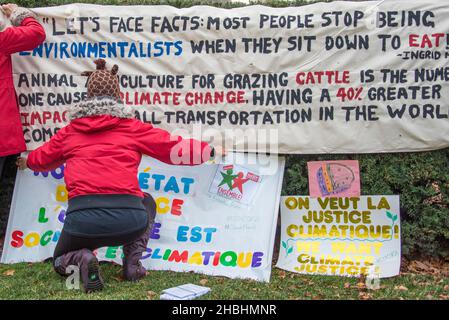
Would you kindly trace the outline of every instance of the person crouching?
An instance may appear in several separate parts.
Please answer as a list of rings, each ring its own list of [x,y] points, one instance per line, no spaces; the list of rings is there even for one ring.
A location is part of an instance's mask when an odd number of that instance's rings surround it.
[[[35,171],[49,171],[58,167],[65,163],[65,181],[69,198],[65,222],[54,252],[54,268],[60,275],[69,275],[65,272],[70,265],[79,266],[85,292],[101,290],[104,284],[93,250],[102,247],[123,245],[123,279],[136,282],[147,274],[140,261],[142,254],[146,249],[156,209],[156,205],[150,195],[145,196],[140,189],[137,177],[139,163],[143,154],[147,155],[168,164],[187,165],[199,165],[214,156],[215,149],[207,143],[172,135],[168,132],[135,119],[129,107],[124,106],[120,100],[120,90],[117,73],[119,68],[115,64],[111,70],[107,70],[105,60],[96,60],[96,70],[81,74],[89,77],[87,83],[87,93],[88,99],[76,105],[69,110],[70,123],[59,131],[45,144],[29,154],[28,158],[18,158],[17,165],[22,169],[27,167]],[[178,164],[179,159],[185,160]]]

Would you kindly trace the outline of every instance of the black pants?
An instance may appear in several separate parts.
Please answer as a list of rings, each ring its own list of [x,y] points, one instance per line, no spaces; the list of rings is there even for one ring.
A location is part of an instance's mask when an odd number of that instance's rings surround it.
[[[126,244],[133,242],[141,237],[145,232],[146,228],[142,229],[132,233],[123,234],[119,236],[115,236],[96,238],[91,238],[75,236],[68,233],[63,230],[62,231],[55,249],[54,254],[54,258],[61,256],[69,252],[84,249],[94,250],[102,247],[111,246],[118,246]]]
[[[116,246],[125,245],[133,242],[138,239],[153,226],[156,213],[156,204],[153,198],[149,194],[145,194],[143,201],[143,203],[149,215],[148,225],[139,230],[128,233],[117,235],[94,237],[85,237],[73,235],[62,230],[53,255],[54,259],[63,255],[69,252],[84,249],[94,250],[102,247],[111,246]]]

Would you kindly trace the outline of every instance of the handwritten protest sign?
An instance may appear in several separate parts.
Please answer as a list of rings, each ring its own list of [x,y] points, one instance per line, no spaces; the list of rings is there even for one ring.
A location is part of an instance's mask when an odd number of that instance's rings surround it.
[[[349,276],[367,275],[381,277],[391,277],[399,274],[400,262],[400,229],[399,196],[368,196],[341,198],[315,198],[304,196],[286,196],[281,198],[281,249],[277,267],[294,272],[310,274]]]
[[[138,118],[172,131],[176,129],[184,130],[183,135],[194,134],[194,124],[203,126],[198,134],[204,137],[217,135],[236,151],[261,151],[264,145],[272,153],[358,153],[430,150],[449,146],[448,108],[449,104],[449,21],[447,17],[449,1],[410,0],[406,1],[377,1],[320,3],[300,7],[272,8],[262,6],[222,9],[205,6],[178,9],[167,6],[102,6],[81,4],[35,9],[47,32],[47,41],[34,50],[15,55],[14,70],[25,137],[30,150],[42,144],[68,121],[66,112],[69,106],[85,98],[85,78],[79,76],[82,71],[92,69],[94,59],[102,58],[119,65],[123,102],[134,107]]]
[[[360,196],[360,179],[359,164],[357,160],[342,160],[338,161],[312,161],[307,163],[308,168],[309,188],[309,194],[313,197],[325,197],[329,196],[338,197]]]
[[[283,158],[270,157],[271,168],[255,160],[257,156],[237,154],[234,161],[225,165],[233,165],[234,169],[222,170],[223,165],[215,164],[192,167],[173,167],[150,158],[143,158],[138,174],[139,183],[142,190],[152,194],[157,204],[156,222],[146,251],[143,255],[142,262],[145,267],[155,270],[191,271],[213,275],[219,275],[235,278],[249,278],[261,281],[269,281],[284,164]],[[64,166],[48,173],[34,173],[29,170],[18,173],[1,262],[6,263],[41,261],[52,256],[64,222],[67,205],[67,192],[63,181]],[[98,257],[102,260],[121,262],[122,251],[121,247],[109,247],[98,250]],[[229,197],[227,194],[213,191],[224,181],[223,187],[242,197]],[[232,178],[214,179],[221,173],[229,173]],[[241,172],[246,172],[241,179],[250,179],[244,183],[238,180]],[[254,175],[260,176],[255,182]]]

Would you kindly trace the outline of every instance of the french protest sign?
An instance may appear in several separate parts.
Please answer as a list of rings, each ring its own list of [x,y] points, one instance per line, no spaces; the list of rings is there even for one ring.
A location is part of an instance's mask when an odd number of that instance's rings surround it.
[[[152,194],[157,204],[157,216],[147,249],[141,260],[144,266],[153,270],[192,271],[212,275],[219,275],[234,278],[248,278],[260,281],[269,281],[271,272],[272,256],[277,221],[284,164],[284,158],[270,157],[270,169],[253,155],[235,154],[232,162],[224,164],[205,164],[193,167],[185,167],[171,166],[145,156],[139,168],[138,177],[141,189]],[[52,256],[64,222],[67,205],[67,191],[64,184],[64,165],[55,170],[45,173],[35,173],[29,170],[19,172],[17,176],[1,263],[32,262],[41,261]],[[98,259],[121,263],[122,251],[121,247],[108,247],[97,250]]]
[[[341,276],[355,276],[364,275],[381,278],[399,275],[401,250],[400,245],[400,225],[399,196],[375,196],[314,198],[306,196],[283,196],[281,200],[281,245],[277,267],[290,271],[305,274],[336,275]]]
[[[14,55],[14,71],[24,131],[29,151],[49,140],[56,131],[67,123],[67,108],[86,97],[85,88],[86,78],[79,76],[83,70],[93,70],[93,59],[106,58],[110,65],[117,63],[124,104],[134,106],[137,118],[171,131],[178,128],[191,133],[193,124],[201,125],[203,137],[212,131],[221,133],[228,146],[235,151],[260,151],[258,134],[275,131],[267,142],[272,153],[359,153],[418,151],[449,147],[449,102],[449,1],[408,0],[318,3],[299,7],[275,8],[252,6],[233,9],[224,9],[202,6],[179,9],[168,6],[104,6],[80,4],[34,9],[47,32],[47,41],[35,50]]]

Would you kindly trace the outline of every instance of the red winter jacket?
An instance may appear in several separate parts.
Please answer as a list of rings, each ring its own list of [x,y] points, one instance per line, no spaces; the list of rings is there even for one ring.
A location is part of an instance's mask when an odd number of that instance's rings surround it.
[[[12,69],[11,55],[17,52],[31,50],[35,48],[45,40],[45,32],[41,25],[32,17],[23,20],[19,27],[10,27],[0,33],[0,138],[0,157],[16,154],[26,150],[20,117],[16,99],[16,94],[14,88]]]
[[[64,177],[68,193],[69,199],[82,195],[117,194],[126,194],[144,197],[139,187],[137,175],[142,153],[169,164],[186,165],[197,165],[209,160],[212,150],[208,143],[190,139],[183,139],[177,136],[172,136],[166,131],[157,128],[133,118],[121,118],[111,115],[98,115],[83,117],[73,120],[70,124],[60,130],[45,144],[28,155],[27,166],[34,171],[48,171],[56,168],[66,162]],[[180,156],[184,162],[178,164]],[[174,156],[170,157],[173,151]]]

